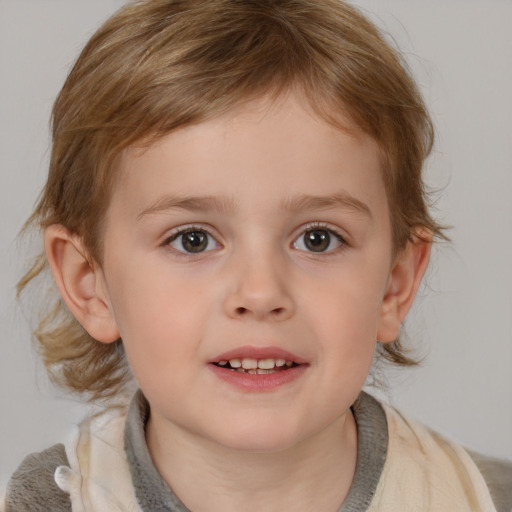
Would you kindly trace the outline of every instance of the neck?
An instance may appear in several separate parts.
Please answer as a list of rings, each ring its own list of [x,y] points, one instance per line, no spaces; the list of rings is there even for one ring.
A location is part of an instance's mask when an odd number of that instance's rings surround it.
[[[354,419],[350,411],[322,431],[294,446],[278,452],[266,453],[243,452],[224,447],[189,433],[174,429],[161,428],[157,419],[151,416],[147,426],[147,443],[156,467],[164,479],[189,509],[195,512],[211,512],[221,510],[226,512],[243,510],[247,512],[263,510],[270,512],[286,510],[302,511],[319,510],[333,512],[338,510],[346,497],[354,476],[357,456],[357,433]]]

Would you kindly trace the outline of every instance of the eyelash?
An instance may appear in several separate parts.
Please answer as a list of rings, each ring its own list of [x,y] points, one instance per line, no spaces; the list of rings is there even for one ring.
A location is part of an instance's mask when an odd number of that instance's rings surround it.
[[[297,250],[313,255],[320,255],[325,256],[335,254],[342,250],[348,245],[344,237],[339,231],[324,223],[314,222],[300,228],[299,234],[293,238],[292,247]],[[204,227],[194,225],[191,225],[178,228],[165,238],[161,245],[172,249],[177,256],[189,257],[194,255],[199,256],[211,251],[208,247],[213,239],[219,248],[220,244],[215,236],[212,235],[209,230]],[[324,231],[334,236],[340,246],[326,251],[317,251],[298,248],[297,246],[299,242],[307,233],[315,231]],[[208,238],[206,249],[198,252],[175,249],[171,244],[187,233],[205,233]]]
[[[319,222],[314,222],[301,227],[299,234],[295,236],[292,245],[295,249],[300,250],[314,256],[322,256],[322,257],[334,255],[346,248],[348,244],[343,235],[335,228],[325,223]],[[314,230],[325,231],[334,237],[340,245],[333,249],[326,251],[305,251],[296,247],[297,242],[309,232],[316,231]]]
[[[173,253],[179,257],[189,257],[194,255],[199,256],[211,250],[201,251],[195,253],[192,251],[182,251],[171,246],[173,242],[177,240],[184,235],[188,233],[196,233],[198,232],[205,233],[210,240],[207,241],[208,246],[210,244],[212,239],[219,247],[220,245],[216,237],[211,234],[209,230],[204,227],[200,226],[192,225],[181,227],[178,228],[165,238],[161,245],[168,248],[173,250]]]

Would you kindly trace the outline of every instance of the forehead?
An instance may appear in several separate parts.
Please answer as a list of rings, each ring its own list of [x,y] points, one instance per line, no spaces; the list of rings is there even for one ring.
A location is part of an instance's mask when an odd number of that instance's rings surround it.
[[[301,96],[290,94],[275,101],[264,98],[244,104],[219,117],[172,132],[147,147],[131,147],[123,153],[120,163],[120,174],[112,200],[126,202],[143,209],[166,196],[217,196],[229,200],[231,204],[242,206],[245,201],[260,201],[263,206],[273,201],[281,204],[300,195],[324,196],[342,193],[379,208],[387,206],[382,177],[379,148],[376,142],[347,120],[343,120],[342,127],[333,125],[314,113]]]

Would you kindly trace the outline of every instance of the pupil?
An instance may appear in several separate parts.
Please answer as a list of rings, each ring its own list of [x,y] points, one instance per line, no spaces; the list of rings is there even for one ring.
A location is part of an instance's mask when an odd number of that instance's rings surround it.
[[[203,232],[197,231],[193,231],[195,232],[190,232],[183,235],[182,242],[185,249],[189,252],[202,252],[206,248],[207,244],[207,235]]]
[[[305,234],[305,243],[308,249],[314,252],[323,252],[329,247],[330,243],[330,235],[328,231],[324,230],[314,230]]]

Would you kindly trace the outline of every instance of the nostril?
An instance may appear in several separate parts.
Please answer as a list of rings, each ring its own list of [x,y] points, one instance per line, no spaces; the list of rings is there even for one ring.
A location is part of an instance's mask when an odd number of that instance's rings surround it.
[[[279,317],[283,316],[286,312],[286,308],[282,307],[278,307],[278,308],[271,309],[268,313],[269,316],[274,317]],[[239,317],[244,316],[251,311],[253,311],[249,308],[243,307],[238,307],[234,310],[234,314]]]
[[[284,320],[293,314],[288,306],[271,307],[267,307],[263,304],[248,304],[244,306],[234,306],[230,308],[228,314],[232,317],[240,320],[254,317],[259,320],[263,320],[280,321]]]

